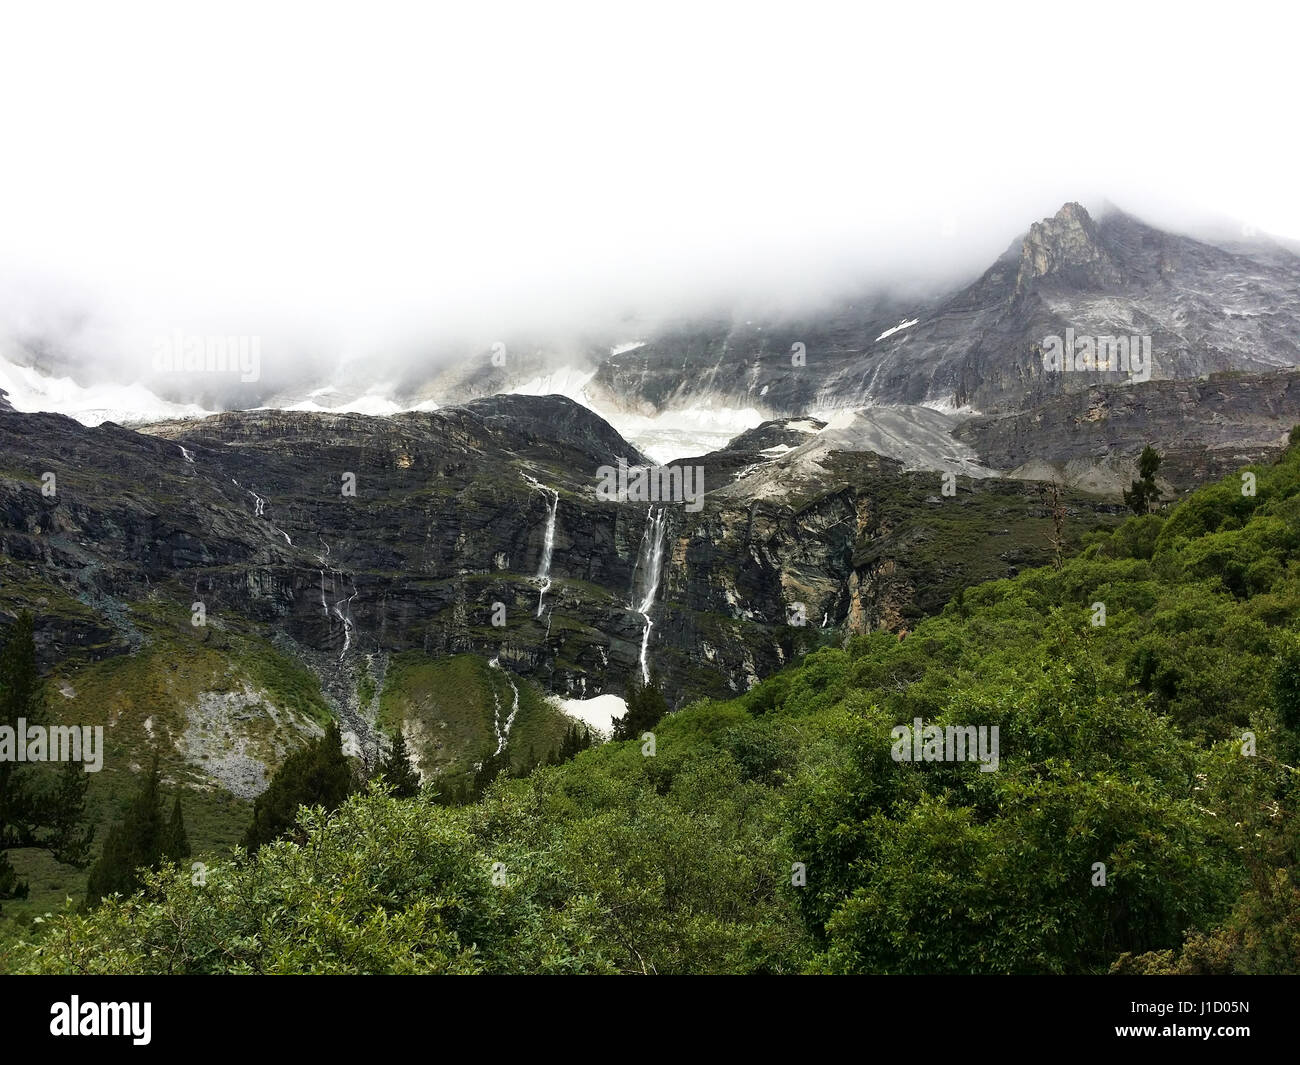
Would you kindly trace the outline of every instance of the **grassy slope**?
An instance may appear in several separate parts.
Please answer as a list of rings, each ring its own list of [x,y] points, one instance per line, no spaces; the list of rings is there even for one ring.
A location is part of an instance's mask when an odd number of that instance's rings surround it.
[[[644,757],[639,743],[609,744],[523,781],[501,781],[481,804],[466,811],[399,803],[422,824],[470,833],[479,877],[500,861],[518,878],[508,898],[527,902],[498,941],[480,940],[487,968],[640,971],[882,971],[1101,971],[1123,950],[1161,950],[1225,920],[1262,869],[1295,879],[1295,794],[1274,776],[1299,742],[1282,721],[1273,681],[1300,622],[1300,447],[1274,466],[1256,469],[1258,492],[1244,497],[1237,476],[1197,491],[1166,516],[1137,519],[1097,536],[1060,570],[1049,567],[973,587],[902,640],[880,633],[821,650],[737,700],[699,702],[659,724],[655,757]],[[493,673],[481,660],[396,657],[382,699],[386,720],[444,718],[466,742],[490,750]],[[889,759],[889,727],[913,719],[1001,722],[1003,770],[985,775],[945,765],[901,767]],[[1083,874],[1093,858],[1109,862],[1117,895],[1092,893]],[[1242,759],[1238,740],[1247,727],[1259,737],[1262,758]],[[367,906],[401,906],[388,878]],[[808,888],[786,887],[793,861],[808,864]],[[1092,624],[1097,602],[1106,605],[1106,625]],[[392,961],[410,953],[398,936]],[[422,876],[417,863],[393,875]]]
[[[469,772],[497,749],[494,719],[498,712],[504,717],[513,705],[512,679],[519,692],[519,710],[513,725],[507,749],[513,769],[522,768],[532,750],[540,761],[558,746],[571,721],[545,699],[535,685],[520,676],[491,668],[484,659],[469,654],[434,660],[412,650],[394,656],[389,663],[380,700],[380,723],[389,730],[403,724],[412,752],[424,774],[440,773],[452,777]]]
[[[87,798],[88,814],[97,831],[91,855],[97,855],[108,829],[135,792],[138,773],[157,749],[166,793],[181,795],[188,836],[196,859],[225,853],[239,840],[251,816],[251,802],[236,797],[215,784],[176,748],[187,730],[188,710],[203,693],[240,693],[251,687],[252,699],[240,699],[240,718],[230,720],[220,735],[210,735],[214,756],[238,741],[273,771],[301,733],[328,720],[330,712],[311,673],[259,639],[212,628],[194,629],[177,607],[154,601],[136,606],[131,617],[148,641],[139,651],[94,662],[70,663],[47,679],[47,701],[55,721],[105,727],[103,770],[91,775]],[[29,898],[4,903],[4,915],[19,920],[61,905],[68,896],[79,900],[84,892],[86,871],[62,865],[44,851],[14,851],[10,860],[31,885]],[[268,715],[267,704],[276,708],[278,719]],[[284,728],[290,720],[299,724],[292,730]]]

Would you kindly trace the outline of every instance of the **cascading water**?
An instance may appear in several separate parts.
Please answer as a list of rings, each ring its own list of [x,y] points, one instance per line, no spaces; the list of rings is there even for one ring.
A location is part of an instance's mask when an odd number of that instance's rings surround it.
[[[349,650],[354,626],[350,616],[350,605],[357,593],[354,589],[352,595],[334,604],[334,614],[340,620],[344,627],[344,644],[340,656],[340,662]],[[339,607],[347,607],[346,615]]]
[[[641,590],[636,609],[643,617],[645,624],[640,656],[644,684],[649,684],[648,647],[653,623],[650,616],[655,603],[662,574],[666,525],[666,508],[661,507],[650,512],[638,554],[636,572],[641,575]]]
[[[330,546],[318,533],[318,537],[325,551],[315,557],[321,566],[320,574],[321,580],[321,603],[323,612],[327,618],[331,612],[325,594],[325,572],[329,571],[331,593],[335,590],[335,577],[339,577],[339,588],[345,587],[346,574],[329,564]],[[336,601],[333,605],[333,613],[342,623],[344,631],[344,643],[340,657],[340,662],[350,648],[354,627],[351,617],[350,604],[358,593],[353,581],[354,590],[351,595]]]
[[[329,609],[326,598],[325,583],[325,575],[327,567],[331,569],[331,591],[334,587],[333,576],[333,571],[328,562],[330,547],[318,533],[318,537],[325,551],[315,557],[320,564],[320,592],[322,611],[325,617],[329,618]]]
[[[525,473],[524,478],[533,487],[550,497],[550,504],[541,561],[536,579],[540,585],[539,600],[536,617],[542,617],[545,595],[551,586],[550,573],[553,554],[554,540],[559,494],[557,490],[550,489]]]
[[[292,541],[287,533],[277,528],[274,523],[265,512],[265,500],[252,490],[245,488],[244,490],[253,497],[255,506],[254,517],[266,519],[272,530],[283,536],[289,546],[293,546]],[[242,488],[238,481],[232,479],[232,483]],[[187,454],[188,461],[194,462],[192,458]]]
[[[494,727],[497,738],[496,754],[500,755],[505,748],[509,738],[509,734],[519,709],[519,691],[509,672],[503,669],[500,665],[498,657],[493,657],[489,662],[490,667],[501,671],[512,688],[513,696],[513,705],[503,725],[500,719],[501,708],[499,699],[493,685],[494,711]]]

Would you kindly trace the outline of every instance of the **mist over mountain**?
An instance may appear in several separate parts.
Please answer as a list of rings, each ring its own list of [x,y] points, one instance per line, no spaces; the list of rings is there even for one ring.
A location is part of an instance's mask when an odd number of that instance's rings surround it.
[[[9,1011],[45,1039],[84,1034],[136,991],[81,989],[81,975],[212,973],[1296,974],[1300,950],[1300,201],[1294,194],[1294,34],[1275,10],[1178,11],[1102,0],[1090,7],[806,4],[778,11],[734,3],[300,6],[233,3],[200,13],[183,5],[17,6],[0,22],[0,851],[0,972],[63,973],[71,1001]],[[1034,1020],[1079,1040],[1100,1024],[1072,993],[968,1007],[1023,1037]],[[241,1006],[218,1010],[186,996],[197,1033],[312,1014],[255,985]],[[387,984],[378,1003],[350,987],[348,1018],[366,1039],[411,1014]],[[1248,1036],[1285,1024],[1286,1010],[1213,1020],[1219,1035]],[[1159,1034],[1124,984],[1113,1036]],[[1262,992],[1206,984],[1199,1005],[1243,1008]],[[163,1046],[187,1019],[150,984]]]
[[[958,422],[1031,410],[1067,392],[1147,386],[1148,381],[1193,379],[1220,372],[1274,372],[1300,363],[1300,259],[1283,243],[1259,233],[1202,225],[1213,241],[1159,229],[1104,201],[1097,216],[1072,201],[1021,231],[988,263],[959,280],[862,280],[854,290],[805,302],[748,300],[691,312],[598,314],[564,334],[515,330],[477,337],[407,338],[376,354],[327,354],[287,335],[200,334],[176,329],[150,337],[147,367],[133,380],[122,379],[122,362],[87,355],[87,346],[113,343],[91,313],[27,318],[28,333],[10,340],[0,379],[13,407],[67,412],[91,425],[107,419],[128,425],[235,409],[273,408],[392,415],[506,393],[566,395],[598,413],[658,459],[722,449],[733,435],[776,417],[800,417],[881,405],[928,407]],[[1049,337],[1122,337],[1147,352],[1142,368],[1045,373],[1042,348]],[[1026,452],[999,458],[1000,468],[1018,467],[1032,456]],[[1050,463],[1068,460],[1049,446],[1032,457]],[[1147,435],[1162,437],[1154,422]]]

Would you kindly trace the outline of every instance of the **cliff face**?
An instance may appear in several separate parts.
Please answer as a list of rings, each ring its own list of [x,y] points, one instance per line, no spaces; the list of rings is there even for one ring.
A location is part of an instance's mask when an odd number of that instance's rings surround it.
[[[1037,222],[974,282],[957,292],[911,302],[887,296],[863,296],[802,319],[706,320],[676,325],[635,350],[604,359],[589,387],[592,396],[614,408],[645,412],[712,402],[755,407],[776,417],[821,409],[895,403],[970,407],[989,415],[1029,409],[1059,396],[1098,387],[1128,387],[1129,375],[1117,372],[1044,373],[1041,354],[1044,338],[1055,334],[1151,336],[1154,380],[1190,379],[1223,371],[1261,372],[1300,365],[1300,257],[1275,244],[1219,246],[1164,232],[1114,209],[1094,220],[1081,205],[1070,203],[1051,218]]]
[[[1067,203],[1054,217],[1033,223],[1021,246],[1020,261],[1013,294],[1019,296],[1029,293],[1040,279],[1050,278],[1081,289],[1102,289],[1121,286],[1125,280],[1124,273],[1104,245],[1101,231],[1086,210],[1076,203]]]
[[[1272,460],[1285,448],[1291,428],[1300,423],[1300,373],[1216,374],[1192,381],[1153,381],[1121,389],[1094,388],[1057,397],[1029,411],[967,420],[955,430],[954,436],[971,446],[987,464],[1005,470],[1029,466],[1028,475],[1047,478],[1054,475],[1048,467],[1085,471],[1112,465],[1120,484],[1127,486],[1134,457],[1149,443],[1155,443],[1163,458],[1161,475],[1181,491],[1254,462]]]
[[[0,550],[5,561],[0,611],[36,605],[46,663],[68,655],[95,658],[133,652],[145,641],[132,622],[132,604],[159,596],[184,608],[201,601],[210,617],[259,628],[317,672],[327,693],[346,703],[361,658],[415,649],[432,656],[466,653],[493,658],[553,691],[578,696],[623,691],[628,678],[653,669],[672,698],[738,692],[851,621],[853,631],[898,627],[943,603],[960,585],[1047,559],[1047,517],[1027,484],[965,481],[957,498],[940,500],[937,475],[904,472],[900,464],[865,453],[829,452],[791,492],[766,499],[733,494],[709,471],[726,468],[725,455],[698,460],[717,487],[697,513],[675,504],[664,507],[657,592],[644,608],[654,505],[600,501],[594,491],[596,467],[637,453],[592,413],[560,397],[505,397],[433,412],[391,418],[256,411],[155,427],[146,435],[108,424],[92,430],[57,415],[0,414]],[[1114,520],[1114,507],[1080,500],[1079,529]],[[1016,549],[1008,554],[996,539],[1014,522]],[[744,447],[787,436],[774,426]],[[44,472],[55,474],[57,494],[41,494]]]

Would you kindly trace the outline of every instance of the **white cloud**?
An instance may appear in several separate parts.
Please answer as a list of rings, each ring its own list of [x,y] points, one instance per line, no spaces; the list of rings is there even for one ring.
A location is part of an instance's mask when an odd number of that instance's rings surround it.
[[[0,24],[0,289],[20,281],[88,293],[130,353],[158,329],[284,332],[308,350],[389,350],[442,331],[497,337],[513,326],[565,326],[601,310],[658,310],[747,294],[759,304],[810,297],[839,282],[983,265],[1026,225],[1068,200],[1106,197],[1161,222],[1213,211],[1300,239],[1292,108],[1293,12],[1241,2],[1208,18],[1184,6],[1106,3],[1053,11],[1040,4],[776,5],[331,5],[232,3],[202,10],[170,4],[9,5]]]

